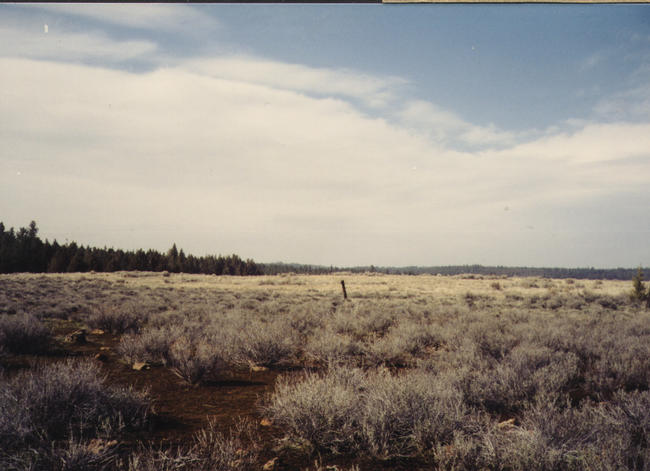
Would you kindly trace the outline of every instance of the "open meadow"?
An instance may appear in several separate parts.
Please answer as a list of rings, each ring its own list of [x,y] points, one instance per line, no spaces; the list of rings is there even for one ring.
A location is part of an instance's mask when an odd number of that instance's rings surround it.
[[[351,274],[236,277],[140,272],[0,275],[0,468],[8,470],[294,470],[411,469],[434,470],[650,470],[650,311],[629,296],[633,285],[627,281],[459,276]],[[340,281],[345,280],[348,298],[344,301]]]

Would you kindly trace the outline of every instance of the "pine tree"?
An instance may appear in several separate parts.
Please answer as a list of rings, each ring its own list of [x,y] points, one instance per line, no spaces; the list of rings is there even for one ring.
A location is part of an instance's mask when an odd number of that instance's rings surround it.
[[[650,289],[647,294],[643,283],[644,275],[641,268],[639,267],[636,275],[633,279],[633,287],[632,298],[639,301],[646,301],[646,303],[650,302]]]

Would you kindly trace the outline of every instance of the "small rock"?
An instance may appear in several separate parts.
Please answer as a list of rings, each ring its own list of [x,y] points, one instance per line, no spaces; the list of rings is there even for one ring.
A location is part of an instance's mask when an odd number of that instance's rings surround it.
[[[144,369],[149,369],[150,365],[146,362],[136,362],[132,365],[132,369],[139,371],[143,370]]]
[[[75,344],[84,344],[87,342],[86,335],[86,331],[84,330],[77,330],[67,335],[64,339],[65,342]]]
[[[108,361],[108,357],[106,354],[102,353],[98,353],[94,355],[94,359],[95,359],[102,362],[106,362]]]
[[[90,331],[91,336],[92,335],[103,335],[105,332],[103,330],[99,329],[94,329]]]
[[[272,423],[269,419],[265,418],[264,418],[260,421],[260,425],[264,427],[268,427],[272,425]]]
[[[264,464],[263,468],[263,471],[271,471],[277,469],[278,465],[279,458],[275,457]]]

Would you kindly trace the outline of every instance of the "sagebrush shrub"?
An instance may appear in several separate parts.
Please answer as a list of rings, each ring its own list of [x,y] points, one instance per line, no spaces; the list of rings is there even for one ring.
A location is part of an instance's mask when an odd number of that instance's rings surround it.
[[[491,322],[483,322],[471,330],[469,334],[476,344],[480,353],[485,357],[499,361],[516,346],[521,340],[509,323],[496,321]]]
[[[403,320],[389,329],[383,337],[368,341],[364,349],[364,363],[374,365],[403,366],[412,363],[414,358],[425,353],[427,348],[436,347],[442,343],[441,335],[431,326],[424,326],[416,322],[408,320]]]
[[[600,403],[586,402],[579,407],[561,406],[542,401],[529,405],[520,417],[518,424],[504,427],[496,421],[481,419],[474,421],[474,426],[457,430],[450,444],[445,444],[434,447],[436,469],[441,471],[449,469],[466,470],[484,469],[497,470],[563,471],[616,471],[623,470],[646,471],[650,469],[648,441],[650,431],[647,393],[616,394],[612,403]]]
[[[336,453],[353,451],[359,447],[359,425],[357,420],[359,407],[359,394],[367,385],[365,376],[361,370],[335,367],[323,376],[308,373],[299,381],[280,378],[276,384],[275,392],[264,408],[265,414],[273,419],[274,423],[286,429],[290,436],[301,441],[305,441],[315,448]]]
[[[95,329],[99,329],[111,333],[138,332],[141,327],[147,320],[147,314],[141,307],[131,304],[122,305],[102,304],[92,310],[86,320],[87,325]]]
[[[480,363],[475,368],[471,363],[459,370],[458,383],[464,394],[465,400],[469,405],[480,407],[490,412],[511,414],[521,410],[538,396],[543,397],[547,400],[559,400],[567,391],[569,386],[579,378],[578,360],[572,353],[554,352],[545,347],[527,344],[517,346],[500,362],[488,367]]]
[[[149,362],[153,364],[163,364],[180,377],[191,384],[197,384],[221,372],[225,367],[236,363],[235,348],[232,337],[210,323],[204,325],[197,321],[185,319],[180,323],[172,323],[158,327],[147,327],[137,334],[128,334],[122,337],[118,349],[123,358],[130,363],[138,361]]]
[[[99,437],[106,438],[125,430],[140,429],[147,425],[150,409],[147,395],[129,388],[114,387],[106,385],[97,365],[86,361],[76,362],[69,360],[60,363],[39,367],[34,370],[20,373],[10,379],[4,377],[0,378],[0,469],[104,469],[112,459],[109,451],[98,453],[89,451],[82,440]],[[60,447],[60,441],[68,441],[68,446]],[[56,441],[59,445],[53,446]]]
[[[0,315],[0,351],[13,353],[40,354],[50,351],[52,340],[52,332],[37,318],[29,314],[19,314],[17,315]]]
[[[196,434],[193,442],[188,448],[164,449],[142,448],[129,456],[127,467],[128,471],[204,471],[208,470],[223,471],[244,471],[255,469],[258,460],[259,448],[256,437],[251,433],[252,427],[250,423],[243,422],[238,424],[227,434],[222,434],[216,430],[216,424],[211,421],[207,426]]]
[[[55,471],[107,471],[116,469],[118,454],[115,446],[105,447],[100,447],[93,444],[93,442],[83,441],[72,438],[67,441],[64,447],[53,447],[48,450],[32,450],[34,461],[29,463],[24,469],[26,470],[39,469]]]
[[[251,318],[240,324],[236,338],[236,346],[240,362],[269,367],[294,364],[300,346],[298,342],[298,335],[284,319],[280,318],[265,322]]]
[[[217,372],[223,370],[226,364],[226,360],[222,357],[217,345],[213,345],[204,338],[183,335],[173,341],[168,352],[167,366],[178,376],[191,384],[196,384],[202,381],[205,377],[217,374]]]
[[[451,440],[455,429],[466,412],[461,393],[444,377],[421,371],[415,371],[396,376],[391,375],[387,370],[373,370],[365,372],[359,369],[331,366],[329,371],[322,376],[311,374],[298,382],[280,380],[264,411],[295,440],[308,443],[316,450],[338,453],[358,452],[383,459],[404,456],[416,456],[428,449],[434,444]]]
[[[590,366],[586,373],[588,385],[592,391],[606,399],[618,390],[630,391],[635,390],[648,390],[650,386],[650,335],[639,337],[630,337],[615,334],[601,341],[599,354]]]
[[[169,357],[169,350],[174,338],[182,333],[181,329],[176,330],[173,326],[157,328],[154,327],[146,328],[137,334],[126,334],[121,337],[118,347],[118,351],[123,358],[129,363],[140,362],[161,363],[166,364]]]
[[[149,408],[149,402],[146,395],[129,388],[111,387],[107,386],[98,366],[88,361],[76,362],[69,360],[64,362],[42,367],[19,374],[11,379],[2,381],[3,396],[9,398],[9,403],[13,403],[22,416],[18,423],[22,423],[30,430],[21,434],[44,437],[50,439],[60,439],[68,437],[70,433],[79,432],[92,437],[104,429],[139,428],[147,423]]]
[[[363,351],[361,342],[346,334],[339,334],[330,329],[317,329],[304,347],[304,352],[307,359],[320,365],[335,364],[347,364],[352,365],[359,364]]]
[[[390,458],[404,456],[415,456],[424,454],[436,444],[447,443],[452,439],[454,430],[458,428],[466,410],[461,393],[446,378],[421,371],[410,372],[399,376],[393,376],[385,370],[379,372],[370,376],[367,387],[362,393],[361,407],[359,421],[363,447],[370,455],[381,458]]]

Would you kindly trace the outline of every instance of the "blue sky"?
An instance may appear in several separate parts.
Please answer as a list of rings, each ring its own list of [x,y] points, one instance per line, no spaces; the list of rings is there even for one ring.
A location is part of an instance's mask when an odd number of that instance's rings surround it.
[[[44,237],[102,246],[167,249],[173,241],[190,253],[235,253],[258,260],[343,265],[424,265],[469,264],[602,267],[650,265],[650,8],[645,5],[69,5],[2,5],[0,13],[0,218],[7,226],[24,226],[35,218]]]

